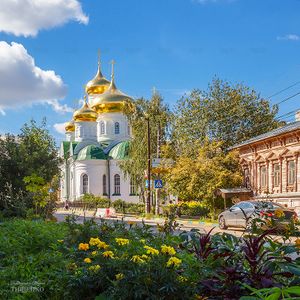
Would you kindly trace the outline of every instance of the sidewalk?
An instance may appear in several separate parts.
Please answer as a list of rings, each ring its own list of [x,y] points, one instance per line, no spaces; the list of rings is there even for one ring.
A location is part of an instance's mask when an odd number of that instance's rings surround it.
[[[166,218],[160,217],[148,218],[144,217],[127,214],[123,214],[117,213],[116,216],[112,217],[105,217],[102,219],[117,220],[123,220],[127,222],[140,222],[144,221],[147,224],[155,225],[158,224],[163,224]],[[218,228],[218,223],[214,223],[204,222],[198,220],[192,219],[188,219],[176,218],[177,223],[179,223],[179,225],[185,225],[192,228],[199,228],[199,226],[203,226],[216,227]],[[56,213],[63,214],[70,214],[74,213],[75,215],[83,217],[84,215],[84,211],[81,209],[72,209],[66,210],[61,208],[56,211]],[[95,211],[87,210],[85,213],[85,217],[93,217],[95,213]]]

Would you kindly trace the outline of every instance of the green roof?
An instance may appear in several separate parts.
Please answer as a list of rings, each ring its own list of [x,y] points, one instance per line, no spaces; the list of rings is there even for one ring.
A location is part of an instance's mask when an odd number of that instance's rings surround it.
[[[83,160],[100,159],[105,160],[106,158],[106,156],[102,149],[98,146],[94,145],[88,145],[79,151],[77,158],[77,160]]]
[[[123,141],[114,146],[109,152],[109,156],[113,159],[119,160],[127,158],[129,154],[129,141]]]
[[[65,159],[68,157],[68,154],[70,146],[70,142],[68,141],[63,141],[63,155]]]

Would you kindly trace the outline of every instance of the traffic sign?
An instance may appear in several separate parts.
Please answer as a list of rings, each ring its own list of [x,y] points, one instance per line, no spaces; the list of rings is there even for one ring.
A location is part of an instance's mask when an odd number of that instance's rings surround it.
[[[162,188],[163,187],[163,183],[161,179],[157,180],[155,180],[155,188]]]
[[[149,182],[148,178],[145,182],[145,187],[148,188],[149,186]],[[152,179],[150,182],[150,187],[152,187]]]

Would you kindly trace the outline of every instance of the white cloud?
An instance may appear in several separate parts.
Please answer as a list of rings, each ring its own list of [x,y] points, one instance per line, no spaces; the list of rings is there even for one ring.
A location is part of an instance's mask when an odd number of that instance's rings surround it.
[[[17,36],[23,35],[24,36],[35,36],[41,30],[51,28],[62,25],[70,21],[74,20],[83,24],[87,24],[89,20],[87,16],[83,13],[81,5],[77,0],[0,0],[0,31],[13,34]]]
[[[49,104],[53,107],[55,111],[66,112],[73,111],[65,105],[60,104],[57,99],[61,99],[65,97],[66,93],[66,87],[61,78],[51,70],[43,70],[35,65],[34,59],[27,52],[23,45],[16,43],[11,43],[11,45],[3,41],[0,41],[0,111],[3,111],[8,108],[16,108],[37,103],[44,103]]]
[[[66,104],[60,104],[58,100],[56,99],[52,99],[54,100],[49,100],[45,102],[50,105],[51,107],[52,105],[53,110],[56,112],[64,114],[64,113],[69,112],[73,112],[73,110],[70,106],[69,108]]]
[[[65,124],[67,123],[57,123],[53,125],[54,129],[59,133],[61,134],[65,134]]]
[[[278,35],[277,40],[287,40],[294,41],[298,41],[300,40],[300,36],[295,34],[288,34],[284,36],[279,36]]]

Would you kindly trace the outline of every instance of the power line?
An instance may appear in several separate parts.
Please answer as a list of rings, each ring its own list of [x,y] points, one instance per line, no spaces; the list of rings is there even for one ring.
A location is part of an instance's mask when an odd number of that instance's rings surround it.
[[[275,96],[276,96],[281,93],[295,86],[300,83],[300,81],[298,81],[293,84],[273,94],[267,97],[266,99],[269,99]]]
[[[300,94],[300,92],[298,92],[294,94],[293,95],[286,98],[274,104],[275,105],[279,105],[295,97]]]

